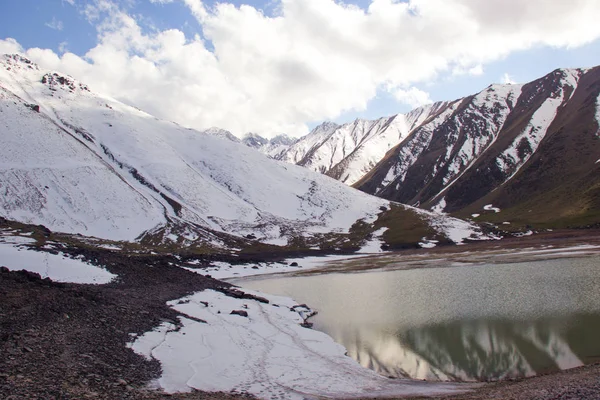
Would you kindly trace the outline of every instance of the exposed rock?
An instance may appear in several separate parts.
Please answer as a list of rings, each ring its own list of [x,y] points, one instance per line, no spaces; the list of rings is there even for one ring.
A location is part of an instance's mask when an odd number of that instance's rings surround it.
[[[247,311],[241,310],[234,310],[232,311],[231,311],[230,315],[238,315],[244,317],[248,317],[248,315]]]

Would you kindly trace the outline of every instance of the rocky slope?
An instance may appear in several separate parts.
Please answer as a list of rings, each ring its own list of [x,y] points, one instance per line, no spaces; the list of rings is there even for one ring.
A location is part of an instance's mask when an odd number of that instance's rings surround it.
[[[259,244],[287,246],[297,249],[312,247],[358,247],[375,228],[374,222],[392,209],[389,202],[360,192],[332,179],[300,167],[275,161],[231,139],[227,133],[217,129],[202,133],[160,120],[144,112],[92,91],[82,83],[56,72],[45,71],[21,56],[3,56],[0,60],[0,122],[2,129],[0,176],[0,216],[19,221],[45,225],[53,230],[115,240],[141,241],[145,244],[165,244],[202,247],[206,250],[240,248]],[[460,224],[464,239],[474,232],[474,227],[456,220],[446,220],[402,206],[394,206],[394,215],[399,215],[401,223],[417,224],[419,236],[423,231],[447,241]],[[387,228],[404,230],[406,226],[393,222]],[[406,241],[416,243],[422,238],[415,236]]]
[[[349,185],[353,184],[367,173],[383,158],[387,151],[403,140],[411,131],[440,110],[446,107],[446,103],[438,103],[415,109],[407,114],[400,114],[371,121],[358,119],[351,123],[340,125],[329,122],[323,123],[280,154],[277,158],[290,163],[300,165],[335,178]]]
[[[388,199],[465,216],[483,214],[489,220],[553,226],[568,225],[579,226],[600,222],[600,139],[599,135],[600,91],[600,66],[592,69],[559,69],[538,80],[522,85],[491,85],[480,93],[448,104],[435,116],[427,120],[385,156],[370,173],[354,185],[361,190]]]

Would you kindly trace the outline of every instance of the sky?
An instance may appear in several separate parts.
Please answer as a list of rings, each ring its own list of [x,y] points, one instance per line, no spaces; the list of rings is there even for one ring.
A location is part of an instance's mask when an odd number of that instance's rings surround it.
[[[89,85],[92,89],[142,109],[158,117],[200,130],[216,126],[241,136],[250,131],[269,137],[282,133],[300,137],[325,120],[343,123],[359,118],[373,119],[404,112],[433,101],[452,100],[480,91],[492,83],[526,83],[561,67],[592,67],[600,64],[600,0],[356,0],[343,2],[332,0],[231,0],[222,2],[193,0],[0,0],[0,53],[21,53],[45,68],[63,72]]]

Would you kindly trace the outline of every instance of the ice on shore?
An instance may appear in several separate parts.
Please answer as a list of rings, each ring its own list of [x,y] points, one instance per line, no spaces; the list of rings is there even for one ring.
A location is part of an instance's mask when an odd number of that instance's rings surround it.
[[[389,379],[361,366],[345,354],[346,349],[324,333],[299,326],[303,321],[301,314],[293,310],[295,303],[292,299],[243,290],[270,300],[268,304],[253,300],[231,298],[217,291],[206,290],[167,304],[184,315],[180,317],[181,327],[166,322],[156,329],[137,338],[130,346],[135,352],[149,358],[156,358],[161,364],[163,373],[156,383],[167,392],[188,392],[192,390],[250,393],[260,398],[299,399],[316,398],[321,396],[351,398],[355,397],[405,395],[413,396],[454,393],[469,388],[461,384],[416,381],[405,379]],[[235,309],[247,312],[247,317],[231,314]]]

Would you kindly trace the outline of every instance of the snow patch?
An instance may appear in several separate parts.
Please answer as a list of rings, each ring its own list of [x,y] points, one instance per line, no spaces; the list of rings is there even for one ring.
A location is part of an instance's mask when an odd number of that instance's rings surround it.
[[[498,213],[502,210],[501,209],[493,206],[493,204],[488,204],[484,206],[483,209],[487,211],[495,211],[493,212]]]
[[[433,248],[437,246],[437,242],[438,243],[440,242],[436,240],[428,240],[425,236],[424,238],[423,236],[422,241],[417,244],[422,248]]]
[[[440,235],[444,236],[456,244],[463,244],[465,240],[496,240],[500,238],[490,234],[484,234],[478,226],[472,223],[449,216],[445,214],[439,214],[407,206],[404,206],[410,208],[428,220],[431,225]]]
[[[172,324],[164,323],[158,328],[137,338],[129,345],[136,353],[159,360],[163,373],[156,383],[168,393],[188,392],[194,389],[205,391],[246,392],[261,398],[303,399],[309,397],[359,397],[403,395],[416,396],[457,392],[461,389],[460,385],[449,383],[418,382],[406,379],[388,379],[362,367],[345,354],[347,350],[324,333],[301,327],[303,316],[296,312],[297,305],[292,299],[243,290],[267,299],[269,304],[251,300],[231,298],[219,292],[208,290],[167,303],[184,316],[180,317],[181,328],[177,329]],[[231,315],[233,310],[244,310],[249,316]]]
[[[531,230],[529,230],[525,232],[518,232],[514,233],[514,236],[517,237],[522,237],[529,236],[533,235],[534,232]]]
[[[372,233],[372,239],[368,240],[363,246],[357,253],[362,254],[366,254],[381,253],[385,251],[381,248],[384,243],[382,239],[383,235],[388,229],[386,226]]]
[[[254,276],[273,274],[285,273],[324,267],[331,262],[351,259],[359,257],[364,257],[364,255],[330,255],[326,256],[315,256],[299,258],[290,258],[280,262],[267,262],[236,264],[232,264],[227,262],[211,262],[211,266],[204,268],[197,268],[183,267],[192,272],[204,275],[209,275],[215,279],[224,280],[233,280]]]
[[[3,240],[0,244],[0,266],[4,266],[11,270],[17,271],[22,269],[40,274],[42,278],[49,278],[57,282],[66,282],[86,284],[103,284],[111,282],[117,276],[101,268],[86,263],[80,260],[72,259],[68,258],[62,254],[53,254],[45,252],[40,252],[28,249],[15,243],[22,242],[27,238],[22,238],[13,243]]]
[[[434,212],[439,213],[443,213],[445,208],[447,204],[446,203],[445,197],[443,197],[431,210]]]

